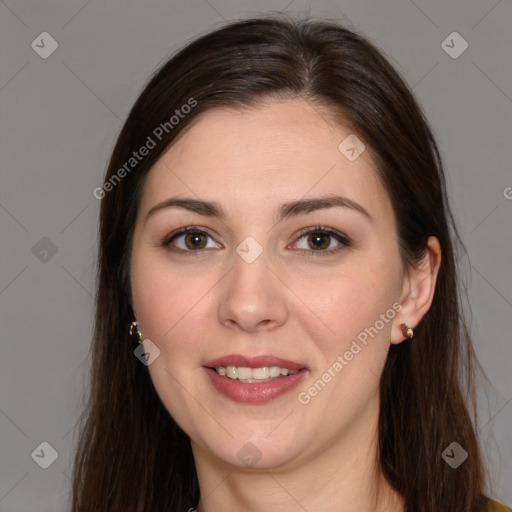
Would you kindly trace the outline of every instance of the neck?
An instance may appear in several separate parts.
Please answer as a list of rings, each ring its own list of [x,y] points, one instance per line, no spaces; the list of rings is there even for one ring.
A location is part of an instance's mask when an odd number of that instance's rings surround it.
[[[384,477],[378,463],[378,407],[367,407],[339,439],[326,441],[314,458],[310,458],[306,463],[295,464],[291,461],[282,466],[265,469],[240,469],[224,463],[192,442],[201,494],[197,512],[232,512],[243,510],[254,512],[262,512],[270,510],[304,511],[321,510],[327,512],[403,512],[404,508],[401,496],[393,490]]]

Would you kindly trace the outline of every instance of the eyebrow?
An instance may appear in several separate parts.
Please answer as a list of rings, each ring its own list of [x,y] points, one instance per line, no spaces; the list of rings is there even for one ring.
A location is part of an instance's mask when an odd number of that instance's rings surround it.
[[[372,217],[366,209],[358,203],[348,198],[336,195],[329,195],[321,197],[303,199],[283,204],[279,209],[275,217],[275,221],[278,222],[319,210],[337,207],[344,207],[358,212],[365,216],[368,220],[372,221]],[[148,212],[145,217],[145,223],[153,215],[159,211],[169,208],[175,207],[184,209],[198,214],[203,216],[219,218],[221,220],[226,220],[228,216],[226,211],[221,204],[214,201],[208,201],[185,197],[171,197],[153,206]]]

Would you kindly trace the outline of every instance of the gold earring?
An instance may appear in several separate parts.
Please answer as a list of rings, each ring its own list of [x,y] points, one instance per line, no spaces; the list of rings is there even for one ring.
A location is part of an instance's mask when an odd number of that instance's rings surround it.
[[[406,324],[405,323],[401,323],[400,326],[403,336],[404,336],[409,339],[412,339],[414,335],[414,329]]]
[[[129,332],[131,336],[135,338],[139,342],[137,343],[142,343],[142,335],[137,321],[133,321],[130,326]]]

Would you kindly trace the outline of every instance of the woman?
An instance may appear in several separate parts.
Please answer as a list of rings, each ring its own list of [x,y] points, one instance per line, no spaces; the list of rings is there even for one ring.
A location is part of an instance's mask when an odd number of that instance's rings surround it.
[[[94,194],[101,199],[99,277],[90,400],[84,416],[74,470],[73,511],[256,511],[279,510],[453,512],[508,510],[485,497],[486,476],[469,408],[475,406],[472,374],[477,364],[459,306],[453,242],[459,238],[447,202],[442,164],[432,133],[408,87],[377,49],[357,34],[334,24],[274,17],[236,22],[197,39],[168,61],[149,82],[129,114],[115,146],[104,184]],[[474,401],[464,402],[466,388]]]

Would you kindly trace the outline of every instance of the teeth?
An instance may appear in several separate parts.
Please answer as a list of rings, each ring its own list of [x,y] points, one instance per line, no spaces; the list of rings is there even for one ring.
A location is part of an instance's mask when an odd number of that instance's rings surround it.
[[[269,368],[269,377],[279,377],[281,373],[280,368],[276,366],[272,366],[270,367]]]
[[[237,379],[243,382],[253,383],[254,382],[264,382],[283,376],[293,375],[297,373],[297,370],[291,370],[274,366],[269,366],[254,368],[244,367],[228,366],[226,367],[220,367],[216,368],[217,374],[233,379]]]
[[[239,367],[234,370],[234,374],[235,374],[237,379],[244,380],[251,379],[252,377],[252,370],[251,368],[243,367]],[[230,372],[230,377],[233,373]],[[234,368],[236,367],[231,367]]]

